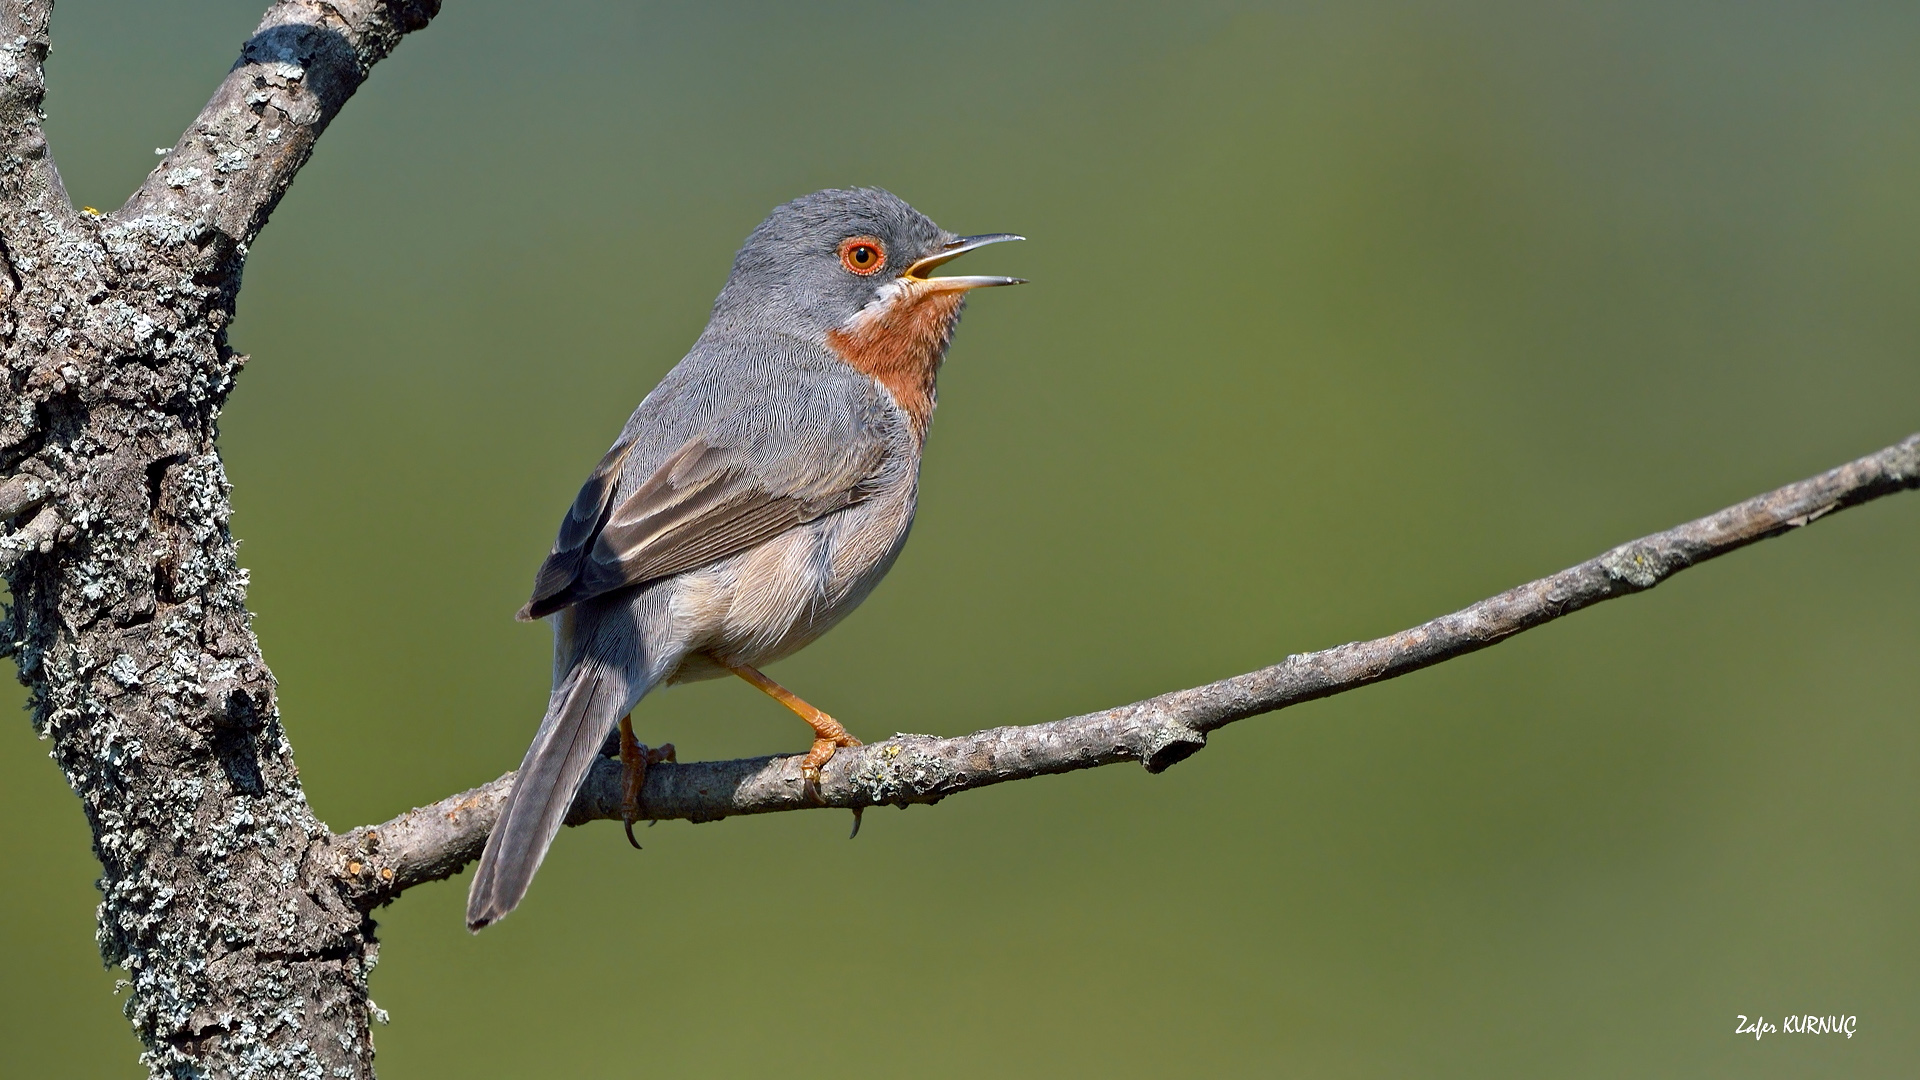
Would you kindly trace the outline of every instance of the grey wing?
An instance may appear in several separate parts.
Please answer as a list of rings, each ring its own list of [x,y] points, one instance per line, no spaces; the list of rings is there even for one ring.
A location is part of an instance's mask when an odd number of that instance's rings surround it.
[[[583,560],[605,523],[622,465],[635,444],[632,437],[624,434],[607,453],[589,476],[564,519],[551,552],[537,572],[532,598],[516,615],[523,620],[535,619],[566,605],[561,604],[536,612],[543,601],[558,595],[572,584],[579,574]]]
[[[697,568],[755,546],[787,530],[858,502],[869,494],[868,483],[880,473],[887,450],[883,441],[864,439],[823,452],[805,468],[784,461],[776,478],[749,467],[744,452],[695,436],[670,455],[639,485],[616,500],[616,481],[631,444],[625,438],[610,451],[584,485],[561,528],[553,550],[537,574],[533,595],[518,617],[534,620],[597,595]]]

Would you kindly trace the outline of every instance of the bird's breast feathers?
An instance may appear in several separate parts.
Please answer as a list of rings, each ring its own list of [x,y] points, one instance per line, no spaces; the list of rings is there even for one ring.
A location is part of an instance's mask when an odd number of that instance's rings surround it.
[[[727,662],[759,666],[791,654],[829,629],[861,603],[890,568],[904,544],[914,514],[915,478],[910,470],[890,478],[886,488],[854,506],[790,530],[734,557],[677,576],[670,611],[677,639],[688,643],[692,660],[672,681],[686,681],[725,674],[723,669],[708,670],[700,654],[709,654]]]
[[[827,342],[832,351],[849,365],[879,381],[909,418],[917,438],[925,438],[934,407],[937,374],[964,304],[963,292],[933,290],[904,278],[881,289],[881,295],[844,325],[828,331]]]

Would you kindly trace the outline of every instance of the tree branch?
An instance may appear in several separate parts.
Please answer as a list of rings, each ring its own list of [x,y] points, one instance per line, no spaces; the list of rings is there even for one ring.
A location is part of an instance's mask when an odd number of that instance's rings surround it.
[[[23,473],[0,483],[0,523],[39,505],[52,495],[52,485],[39,476]]]
[[[227,341],[248,246],[344,101],[406,32],[425,25],[438,0],[278,0],[194,125],[123,210],[103,217],[73,210],[40,129],[50,0],[0,0],[0,508],[0,571],[13,602],[0,606],[0,655],[15,662],[38,731],[80,801],[101,867],[98,941],[104,962],[127,970],[126,1010],[152,1077],[373,1076],[367,979],[378,952],[374,924],[331,870],[332,837],[308,806],[279,715],[275,686],[250,627],[215,424],[242,362]]]
[[[44,63],[50,49],[49,26],[52,0],[5,0],[0,3],[0,192],[23,209],[46,210],[64,219],[73,217],[71,206],[59,178],[41,126],[45,94]],[[18,287],[10,272],[0,290]]]
[[[29,553],[37,552],[56,538],[63,523],[57,511],[51,507],[46,507],[18,532],[0,535],[0,573],[6,572]]]
[[[731,816],[825,807],[859,810],[870,805],[933,803],[958,792],[1020,779],[1134,760],[1157,773],[1203,748],[1208,733],[1238,720],[1390,679],[1472,652],[1601,601],[1647,590],[1690,566],[1813,522],[1833,512],[1920,485],[1920,433],[1886,449],[1675,528],[1621,545],[1588,561],[1397,634],[1301,655],[1257,671],[1101,712],[1025,727],[1000,727],[952,739],[906,734],[837,753],[822,774],[820,803],[804,796],[797,755],[650,767],[639,814],[644,819],[715,820]],[[449,877],[479,855],[513,781],[511,772],[488,784],[334,839],[335,867],[358,902],[368,907],[391,900],[413,885]],[[616,761],[598,761],[570,812],[568,825],[621,817],[621,770]]]
[[[315,141],[379,60],[391,53],[405,33],[425,27],[439,9],[439,0],[281,0],[269,9],[219,89],[169,154],[116,216],[129,221],[148,214],[193,223],[227,237],[240,251],[250,244],[311,152]]]

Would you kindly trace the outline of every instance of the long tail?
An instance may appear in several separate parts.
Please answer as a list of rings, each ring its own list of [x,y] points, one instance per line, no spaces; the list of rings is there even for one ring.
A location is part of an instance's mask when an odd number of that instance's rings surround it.
[[[517,774],[515,784],[490,835],[471,884],[466,918],[469,930],[475,932],[509,914],[523,898],[596,756],[627,702],[629,686],[625,678],[588,659],[576,668],[571,679],[556,693]]]

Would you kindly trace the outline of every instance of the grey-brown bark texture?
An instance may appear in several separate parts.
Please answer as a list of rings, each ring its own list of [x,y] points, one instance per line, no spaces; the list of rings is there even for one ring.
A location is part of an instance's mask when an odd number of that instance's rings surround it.
[[[220,409],[244,360],[225,341],[248,247],[339,107],[407,31],[426,25],[438,2],[283,2],[273,6],[207,107],[125,206],[104,216],[77,211],[67,199],[41,128],[49,0],[0,1],[0,329],[5,381],[0,401],[0,508],[11,521],[0,550],[13,601],[1,638],[30,690],[33,720],[84,806],[102,868],[99,942],[104,960],[128,969],[127,1008],[154,1076],[371,1077],[366,974],[376,958],[371,920],[343,891],[324,858],[330,834],[308,809],[244,603],[247,582],[228,531],[229,491],[214,441]]]
[[[449,876],[479,853],[511,776],[375,826],[334,837],[307,806],[244,603],[247,576],[235,561],[226,481],[215,446],[216,418],[242,362],[225,342],[247,249],[320,134],[375,63],[437,12],[436,0],[285,0],[272,8],[208,106],[124,208],[101,216],[70,206],[40,129],[49,0],[0,0],[0,428],[0,563],[13,597],[0,637],[30,691],[33,720],[84,806],[102,869],[99,941],[104,959],[130,972],[127,1008],[153,1075],[169,1077],[371,1077],[367,976],[377,952],[369,911],[415,884]],[[1650,588],[1675,571],[1869,499],[1920,485],[1920,435],[1898,445],[1392,636],[1294,657],[1267,669],[1087,716],[948,739],[908,735],[838,754],[822,779],[823,804],[843,808],[931,802],[974,787],[1126,760],[1157,772],[1199,750],[1209,732],[1235,720],[1394,677],[1480,648],[1602,600]],[[701,819],[808,808],[794,757],[658,766],[647,776],[640,817]],[[620,815],[618,767],[601,762],[573,807],[572,823]]]

